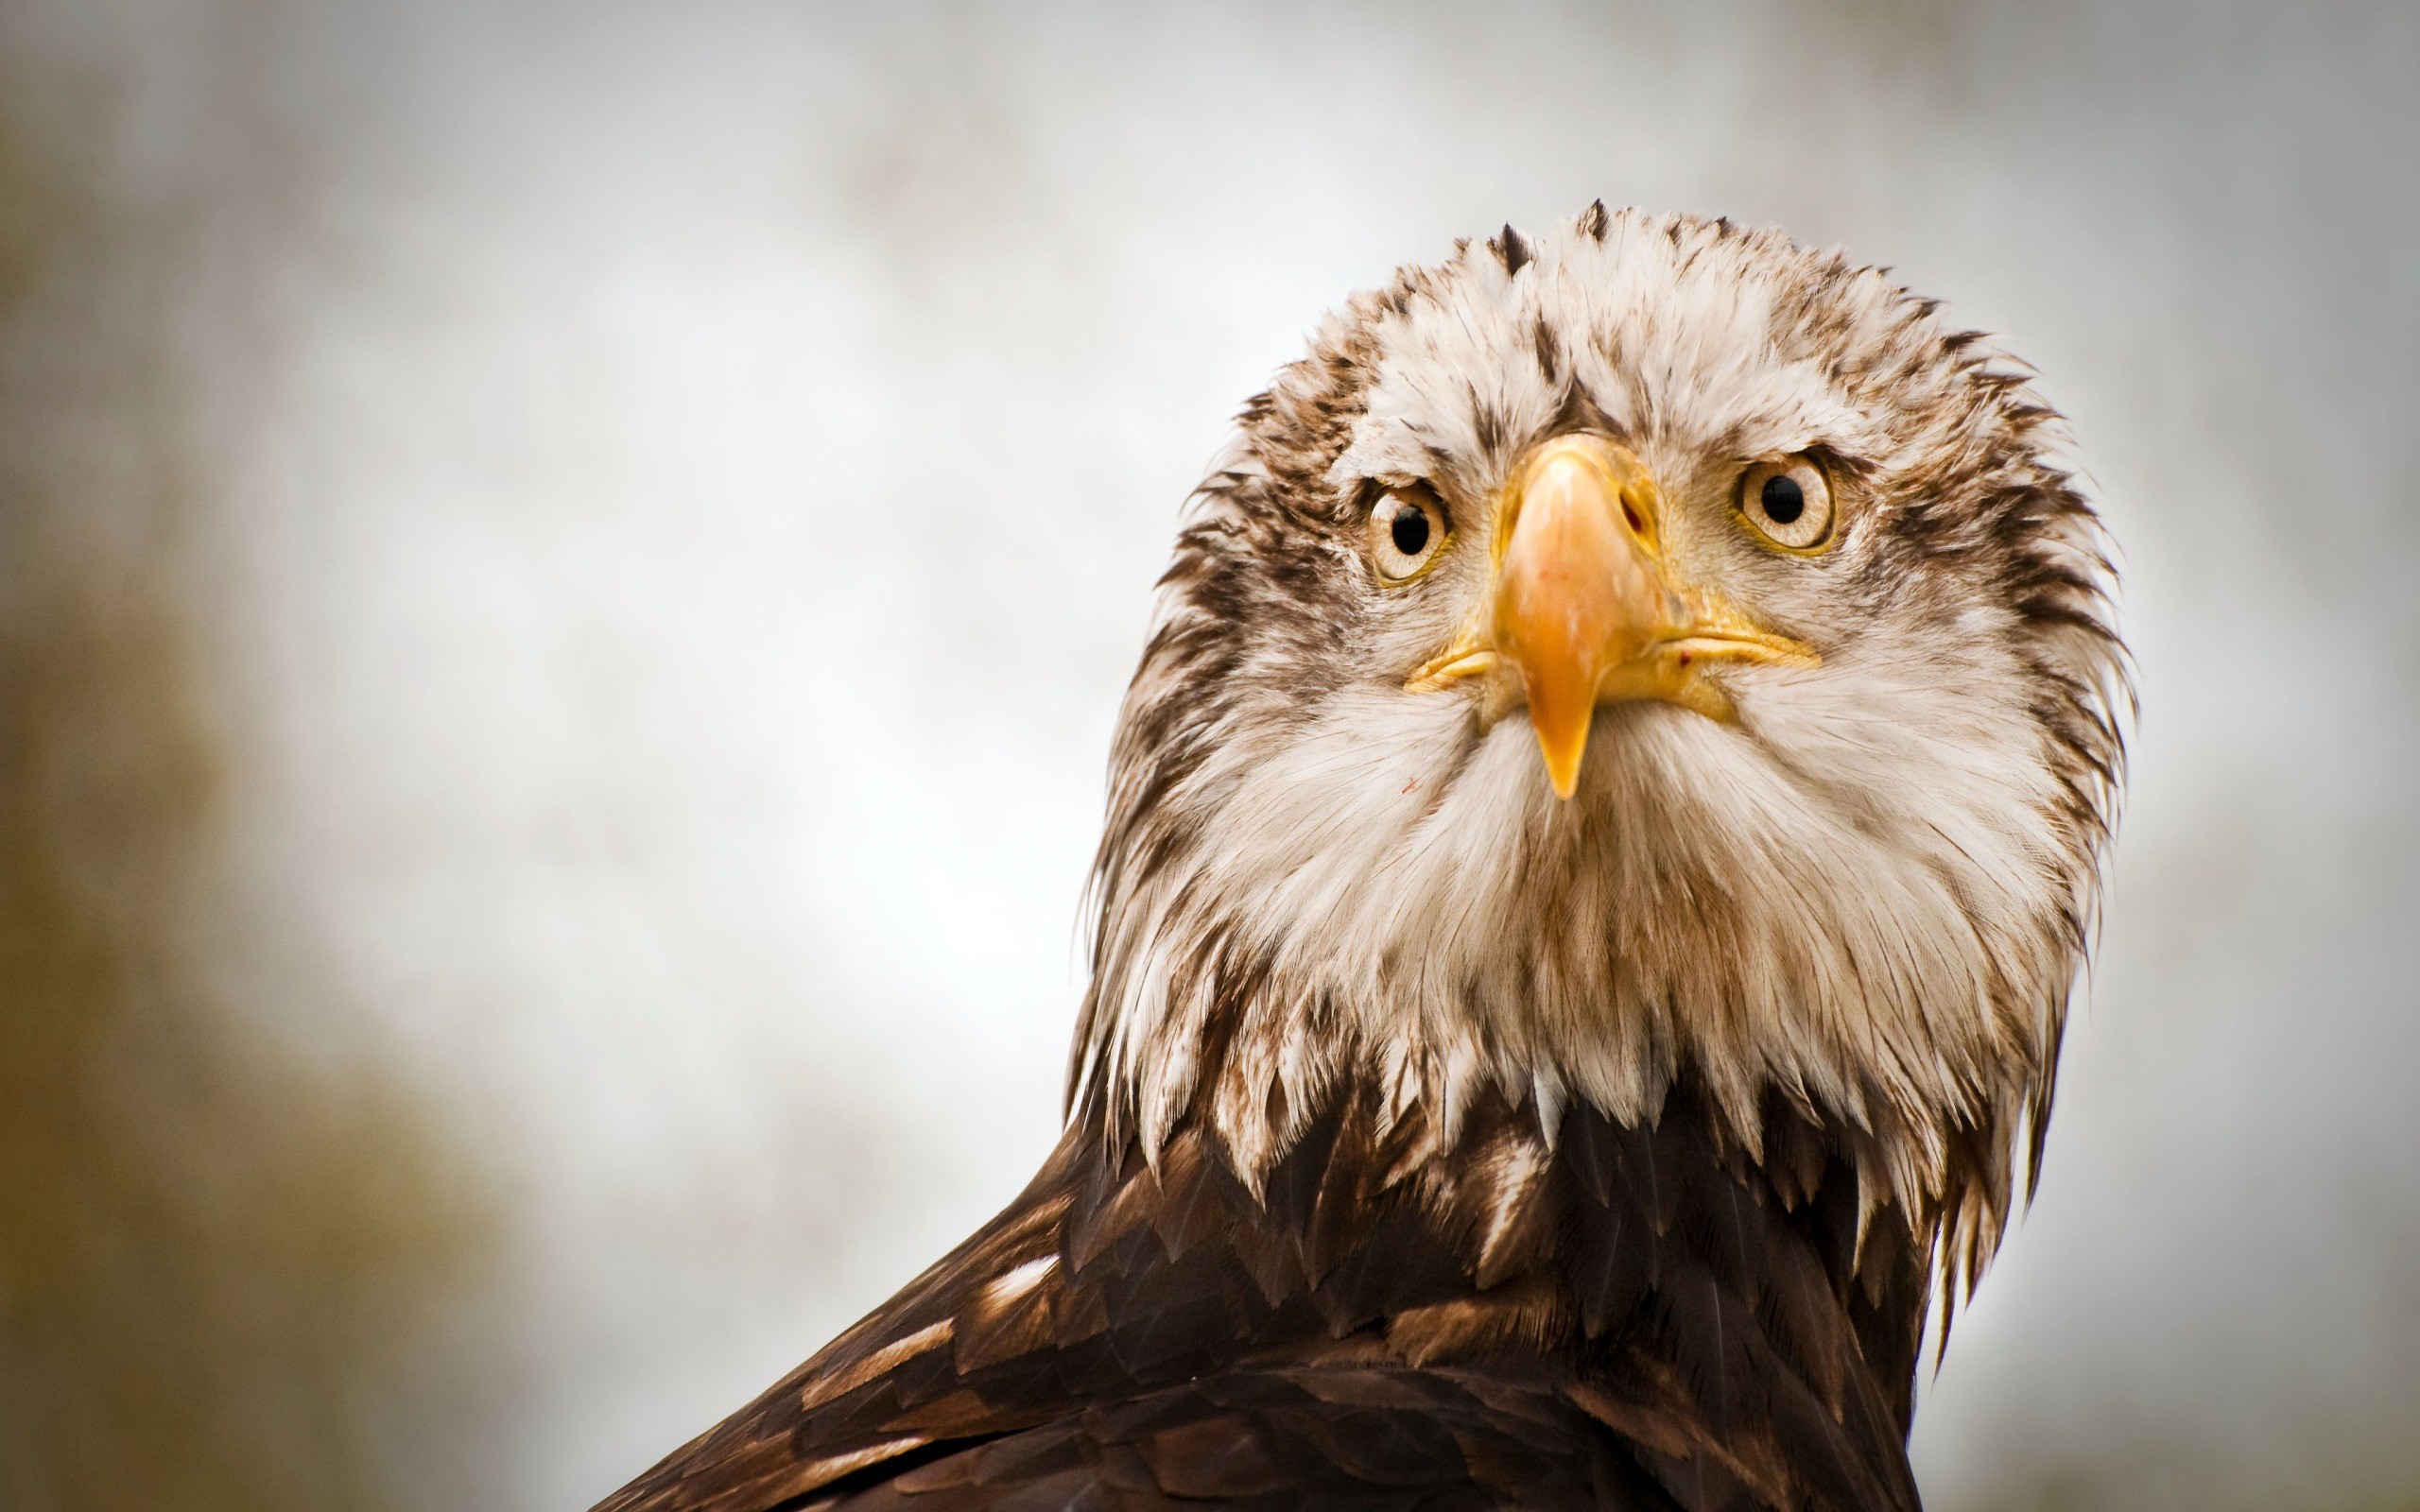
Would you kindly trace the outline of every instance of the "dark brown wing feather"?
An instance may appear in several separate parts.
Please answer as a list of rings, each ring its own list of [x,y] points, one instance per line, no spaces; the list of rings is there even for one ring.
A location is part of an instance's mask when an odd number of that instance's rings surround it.
[[[1273,1512],[1310,1504],[1357,1508],[1605,1507],[1668,1510],[1679,1506],[1601,1427],[1552,1389],[1461,1371],[1315,1366],[1223,1372],[926,1460],[899,1474],[809,1503],[856,1512],[965,1512],[1011,1506],[1152,1508],[1212,1503]]]
[[[1382,1125],[1367,1102],[1351,1096],[1323,1111],[1254,1196],[1196,1125],[1173,1138],[1155,1168],[1080,1119],[1028,1191],[983,1230],[770,1391],[601,1504],[598,1512],[761,1512],[775,1506],[967,1508],[1158,1505],[1168,1498],[1263,1507],[1594,1505],[1614,1508],[1915,1508],[1904,1447],[1928,1270],[1902,1218],[1875,1217],[1860,1252],[1853,1168],[1823,1132],[1776,1108],[1761,1162],[1722,1145],[1701,1104],[1678,1092],[1652,1127],[1625,1128],[1585,1109],[1567,1116],[1551,1149],[1523,1108],[1478,1108],[1450,1151],[1420,1158],[1426,1128]]]

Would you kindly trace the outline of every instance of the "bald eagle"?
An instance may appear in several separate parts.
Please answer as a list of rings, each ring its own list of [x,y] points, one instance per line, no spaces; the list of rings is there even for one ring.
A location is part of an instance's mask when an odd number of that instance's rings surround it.
[[[1093,888],[1092,971],[1072,1052],[1064,1135],[1028,1189],[959,1247],[772,1388],[602,1503],[603,1512],[762,1512],[777,1508],[1915,1508],[1906,1443],[1927,1321],[1969,1294],[2039,1161],[2069,991],[2086,954],[2121,777],[2129,685],[2105,540],[2027,369],[1886,276],[1765,230],[1595,206],[1542,238],[1504,232],[1351,301],[1256,398],[1189,504],[1117,730]]]

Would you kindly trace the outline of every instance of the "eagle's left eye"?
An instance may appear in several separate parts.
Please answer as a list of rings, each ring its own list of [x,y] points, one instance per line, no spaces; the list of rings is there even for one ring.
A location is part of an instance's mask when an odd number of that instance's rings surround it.
[[[1804,456],[1751,467],[1741,479],[1738,505],[1741,513],[1758,533],[1775,544],[1794,552],[1809,552],[1828,543],[1834,522],[1833,501],[1823,469]]]
[[[1370,515],[1369,535],[1373,561],[1381,581],[1391,587],[1406,583],[1422,575],[1440,554],[1448,534],[1443,509],[1425,489],[1407,488],[1389,490]]]

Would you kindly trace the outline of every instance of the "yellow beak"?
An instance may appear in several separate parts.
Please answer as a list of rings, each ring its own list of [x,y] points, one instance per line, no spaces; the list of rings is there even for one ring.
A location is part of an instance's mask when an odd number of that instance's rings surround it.
[[[1456,644],[1415,674],[1409,686],[1430,688],[1486,675],[1508,696],[1515,675],[1555,793],[1567,799],[1576,788],[1595,712],[1601,703],[1657,697],[1727,723],[1737,714],[1722,687],[1702,676],[1708,662],[1732,662],[1813,665],[1817,656],[1801,643],[1765,633],[1718,595],[1675,585],[1665,569],[1655,534],[1662,506],[1653,481],[1635,455],[1607,438],[1581,433],[1542,442],[1516,469],[1495,513],[1491,589]]]

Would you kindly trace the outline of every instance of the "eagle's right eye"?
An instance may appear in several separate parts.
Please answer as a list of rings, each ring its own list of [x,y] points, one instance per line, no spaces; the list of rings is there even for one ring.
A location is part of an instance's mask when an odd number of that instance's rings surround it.
[[[1399,586],[1421,576],[1439,558],[1448,534],[1443,509],[1426,489],[1408,488],[1388,490],[1372,512],[1369,528],[1371,553],[1379,581],[1389,586]]]

